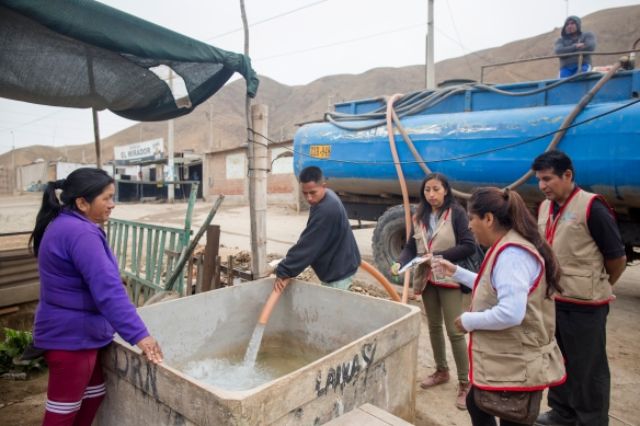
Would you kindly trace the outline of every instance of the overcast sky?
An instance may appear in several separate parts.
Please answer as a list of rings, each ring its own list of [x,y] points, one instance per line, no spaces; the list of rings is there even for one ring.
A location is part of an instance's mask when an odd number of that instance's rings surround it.
[[[424,63],[427,14],[427,0],[398,0],[394,2],[378,0],[245,0],[250,29],[250,55],[256,72],[288,85],[303,85],[326,75],[361,73],[375,67],[399,67]],[[599,10],[640,3],[628,0],[435,0],[435,57],[437,61],[504,44],[550,31],[561,26],[567,14],[583,16]],[[239,0],[206,1],[202,0],[103,0],[110,6],[224,49],[237,52],[243,52],[243,36]],[[57,146],[81,144],[94,141],[90,110],[38,106],[0,98],[0,154],[18,147],[39,144]],[[101,137],[105,137],[134,124],[107,111],[99,113]]]

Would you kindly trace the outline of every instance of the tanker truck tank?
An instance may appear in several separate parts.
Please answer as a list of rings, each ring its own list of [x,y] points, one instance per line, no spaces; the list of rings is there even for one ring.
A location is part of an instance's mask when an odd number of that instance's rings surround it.
[[[407,95],[394,104],[403,126],[424,163],[433,171],[447,174],[454,189],[467,192],[478,186],[506,186],[517,180],[528,171],[534,158],[547,149],[554,136],[580,101],[603,77],[598,73],[588,73],[561,80],[547,80],[496,86],[469,84],[432,91],[418,92]],[[383,272],[399,256],[404,239],[404,220],[401,205],[400,186],[393,161],[384,115],[385,99],[380,98],[347,102],[335,105],[335,112],[327,113],[325,122],[303,125],[294,136],[294,169],[297,175],[303,167],[314,165],[322,169],[331,188],[339,194],[351,219],[378,221],[374,234],[373,249],[376,264]],[[615,210],[628,254],[632,255],[634,246],[640,245],[640,69],[614,73],[575,118],[557,146],[572,158],[576,172],[576,182],[586,190],[602,194]],[[425,172],[402,137],[396,133],[395,142],[411,198],[415,201]],[[543,199],[534,176],[516,189],[533,208]]]

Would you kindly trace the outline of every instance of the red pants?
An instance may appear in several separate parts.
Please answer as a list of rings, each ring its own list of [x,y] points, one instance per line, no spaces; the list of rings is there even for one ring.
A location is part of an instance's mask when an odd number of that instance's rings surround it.
[[[105,395],[105,387],[101,365],[98,359],[99,349],[88,350],[70,351],[50,350],[45,353],[45,357],[49,370],[46,410],[43,422],[43,426],[63,425],[90,426]]]

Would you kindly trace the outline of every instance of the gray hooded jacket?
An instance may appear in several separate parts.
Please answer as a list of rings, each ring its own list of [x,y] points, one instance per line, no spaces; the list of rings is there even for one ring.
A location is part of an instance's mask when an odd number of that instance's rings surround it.
[[[593,52],[596,47],[596,38],[594,34],[590,32],[581,32],[581,21],[579,17],[575,16],[569,16],[565,21],[561,33],[561,37],[556,40],[555,45],[555,54],[563,54],[575,52]],[[577,66],[579,59],[579,55],[574,56],[568,56],[559,58],[560,64],[560,68],[575,66]],[[568,21],[573,21],[576,23],[577,29],[576,33],[570,35],[565,32]],[[591,55],[584,55],[582,62],[584,64],[591,64]],[[577,48],[576,43],[582,43],[585,45],[581,48]]]

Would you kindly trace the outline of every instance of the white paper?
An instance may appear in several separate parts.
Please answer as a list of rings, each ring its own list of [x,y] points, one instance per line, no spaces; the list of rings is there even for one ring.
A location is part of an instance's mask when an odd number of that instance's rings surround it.
[[[417,256],[410,261],[402,267],[399,271],[399,273],[403,273],[409,269],[410,269],[428,260],[421,256]]]

